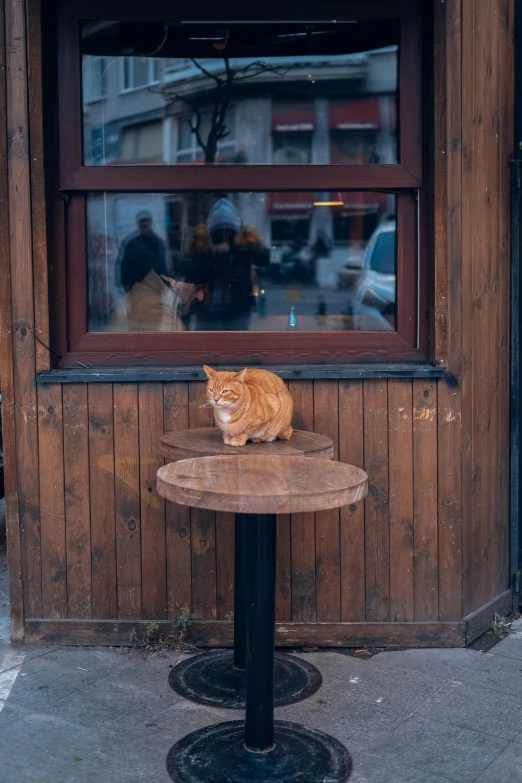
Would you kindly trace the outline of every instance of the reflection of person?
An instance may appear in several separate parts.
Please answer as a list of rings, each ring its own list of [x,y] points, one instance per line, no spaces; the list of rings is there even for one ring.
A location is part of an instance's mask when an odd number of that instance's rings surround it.
[[[210,212],[206,226],[200,225],[194,231],[188,250],[188,254],[203,253],[209,258],[212,271],[212,281],[211,292],[202,314],[200,328],[207,330],[248,330],[251,313],[255,305],[254,289],[255,267],[268,265],[270,252],[264,246],[256,230],[251,227],[241,227],[241,222],[235,206],[226,198],[219,199]]]
[[[166,246],[162,239],[153,232],[153,219],[151,213],[145,210],[136,213],[137,231],[123,241],[116,267],[116,273],[119,278],[116,282],[128,293],[135,283],[141,281],[151,268],[158,275],[168,275],[166,252]]]
[[[193,304],[204,299],[208,281],[208,259],[195,257],[178,259],[173,277],[158,274],[154,268],[150,268],[142,280],[135,283],[113,312],[109,325],[109,330],[122,332],[137,331],[158,332],[185,331],[183,317],[188,315]]]

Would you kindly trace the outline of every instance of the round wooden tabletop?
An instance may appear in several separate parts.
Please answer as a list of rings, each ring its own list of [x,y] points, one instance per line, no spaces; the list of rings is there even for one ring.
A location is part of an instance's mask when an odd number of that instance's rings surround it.
[[[205,456],[212,456],[247,455],[258,454],[280,456],[305,456],[328,460],[334,459],[334,445],[332,440],[326,436],[310,432],[296,430],[289,441],[280,440],[269,443],[248,443],[240,448],[224,444],[222,432],[216,426],[196,429],[178,431],[163,435],[160,440],[160,453],[166,458],[173,462],[186,459]]]
[[[275,514],[308,512],[334,508],[358,502],[367,495],[368,477],[364,471],[352,465],[322,460],[315,461],[305,457],[252,455],[222,456],[202,457],[171,463],[159,469],[157,476],[157,486],[159,494],[169,500],[182,505],[219,511],[256,514]]]

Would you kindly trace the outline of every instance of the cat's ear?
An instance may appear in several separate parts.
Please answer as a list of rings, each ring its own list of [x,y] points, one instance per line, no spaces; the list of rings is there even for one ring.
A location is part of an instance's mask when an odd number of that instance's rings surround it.
[[[216,371],[212,368],[204,364],[203,369],[209,380],[213,378],[216,374]]]
[[[248,368],[246,368],[241,371],[235,375],[234,380],[235,381],[240,383],[244,383],[246,375]]]

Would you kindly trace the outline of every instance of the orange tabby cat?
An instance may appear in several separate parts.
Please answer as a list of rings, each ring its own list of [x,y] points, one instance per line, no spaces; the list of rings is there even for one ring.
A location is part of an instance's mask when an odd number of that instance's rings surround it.
[[[278,439],[289,440],[293,431],[291,424],[293,408],[293,400],[283,381],[273,373],[260,369],[245,369],[239,372],[217,371],[205,365],[204,370],[209,380],[207,386],[207,399],[213,408],[215,423],[222,430],[225,444],[236,446],[244,446],[249,439],[253,442],[272,441]]]

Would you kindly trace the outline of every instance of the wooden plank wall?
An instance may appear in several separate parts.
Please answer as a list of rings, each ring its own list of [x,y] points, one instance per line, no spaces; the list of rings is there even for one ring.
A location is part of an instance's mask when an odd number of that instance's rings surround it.
[[[168,505],[156,494],[154,474],[161,463],[156,446],[162,431],[204,425],[208,420],[208,409],[202,407],[202,382],[181,383],[105,384],[66,385],[61,387],[45,389],[46,401],[52,400],[53,411],[42,412],[40,432],[41,463],[52,460],[47,472],[55,478],[41,518],[55,521],[42,526],[43,577],[32,582],[32,570],[26,573],[27,593],[41,595],[42,607],[30,618],[109,619],[167,619],[190,607],[200,620],[226,619],[233,608],[233,526],[231,517]],[[447,423],[437,409],[437,385],[431,380],[297,381],[290,384],[296,407],[295,424],[333,437],[340,459],[363,465],[371,477],[368,501],[336,512],[294,515],[280,520],[278,578],[278,619],[297,622],[398,622],[458,620],[463,616],[458,594],[450,604],[440,604],[439,595],[451,594],[459,570],[447,568],[446,558],[459,564],[460,538],[439,549],[437,436]]]

